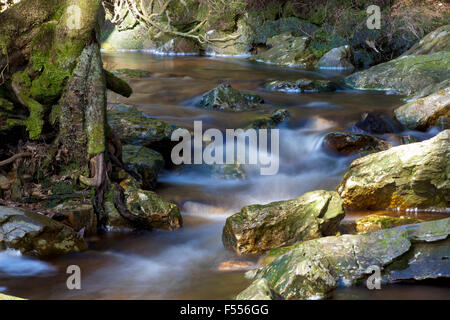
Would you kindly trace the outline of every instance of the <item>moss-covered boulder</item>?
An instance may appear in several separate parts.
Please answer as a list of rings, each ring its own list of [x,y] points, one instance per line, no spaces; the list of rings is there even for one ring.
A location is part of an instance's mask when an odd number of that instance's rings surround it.
[[[170,55],[175,54],[173,55],[181,54],[196,55],[200,54],[200,47],[198,43],[193,40],[186,38],[181,37],[177,37],[169,40],[160,46],[155,48],[154,51],[158,54],[165,54]]]
[[[295,93],[302,93],[325,92],[331,92],[336,91],[338,85],[328,80],[319,80],[303,79],[299,79],[295,81],[273,81],[266,84],[265,87],[267,90],[280,92]]]
[[[449,207],[448,203],[450,194],[449,171],[450,130],[446,130],[433,138],[419,143],[415,143],[394,147],[388,150],[369,155],[354,161],[338,187],[338,191],[343,200],[346,207],[354,209],[418,208],[422,209],[435,208],[443,210]]]
[[[323,143],[326,148],[332,151],[340,154],[347,155],[358,153],[369,153],[383,151],[388,149],[392,146],[387,142],[371,135],[349,132],[332,132],[327,134],[324,138]]]
[[[428,34],[421,40],[404,53],[402,56],[415,55],[430,54],[442,51],[450,52],[450,25],[445,25]]]
[[[414,101],[397,108],[394,112],[396,117],[403,125],[409,129],[426,131],[437,124],[441,117],[449,119],[450,115],[450,85],[449,87],[423,98]]]
[[[110,108],[107,113],[108,122],[112,130],[121,141],[124,144],[138,145],[147,147],[157,151],[164,155],[168,153],[170,155],[171,148],[174,144],[171,140],[171,134],[179,127],[170,125],[165,122],[155,119],[144,113],[139,111],[135,106],[119,105]]]
[[[210,91],[204,95],[198,106],[202,108],[213,110],[230,111],[238,111],[253,110],[261,106],[265,102],[262,98],[256,95],[249,94],[240,92],[240,91],[233,88],[228,84],[221,84],[216,88]]]
[[[392,228],[398,226],[410,224],[417,223],[421,222],[421,220],[407,216],[400,216],[396,217],[385,215],[371,214],[366,216],[356,219],[355,224],[356,222],[356,229],[357,233],[365,233],[379,230],[384,229]]]
[[[278,126],[289,118],[289,112],[285,109],[278,109],[271,114],[266,116],[260,117],[254,120],[247,126],[244,129],[271,129],[278,127]]]
[[[123,161],[127,166],[130,169],[138,173],[141,177],[141,186],[145,189],[152,189],[156,187],[156,184],[158,175],[164,166],[164,160],[161,154],[153,150],[149,149],[145,147],[132,145],[124,145],[122,149],[122,155]]]
[[[327,235],[335,234],[340,221],[344,216],[342,201],[336,192],[320,191],[312,191],[292,200],[276,202],[265,205],[253,205],[242,208],[240,212],[228,218],[224,227],[222,238],[225,246],[240,255],[261,254],[268,250],[275,248],[292,244],[296,242],[317,238]]]
[[[182,225],[182,219],[179,208],[174,204],[165,200],[154,192],[139,189],[136,183],[131,177],[121,182],[120,186],[124,189],[126,206],[130,213],[134,216],[140,218],[142,224],[136,227],[147,229],[155,229],[174,230],[180,228]]]
[[[4,249],[11,248],[20,250],[23,254],[35,254],[41,256],[49,256],[58,255],[81,251],[86,249],[86,244],[81,236],[69,227],[63,224],[53,220],[43,215],[19,209],[0,206],[0,249]]]
[[[296,36],[291,32],[287,32],[268,39],[266,45],[271,48],[250,58],[255,61],[285,66],[305,68],[312,67],[316,64],[317,60],[313,53],[312,53],[309,47],[311,39],[306,36]]]
[[[316,65],[317,68],[322,69],[345,70],[352,70],[355,68],[352,63],[353,61],[353,56],[351,48],[348,44],[331,50],[326,53],[319,61]]]
[[[258,270],[254,276],[253,286],[262,279],[266,280],[263,292],[274,292],[270,296],[275,295],[284,299],[311,299],[329,297],[340,281],[344,281],[348,284],[353,284],[362,279],[371,273],[369,267],[376,266],[381,269],[398,264],[398,259],[411,256],[411,252],[420,253],[416,257],[425,252],[423,248],[429,249],[441,244],[441,240],[446,239],[450,231],[450,219],[427,222],[357,235],[332,236],[303,242],[287,247],[272,250],[268,254],[267,265]],[[422,260],[413,268],[409,268],[409,277],[426,273],[419,269],[424,268],[431,261]],[[428,271],[439,265],[442,269],[442,261],[438,261],[438,264],[429,264]],[[243,295],[243,300],[248,296]]]
[[[450,78],[450,52],[438,52],[433,54],[423,55],[413,55],[401,57],[375,66],[367,70],[355,73],[345,78],[344,80],[346,84],[353,88],[360,89],[387,90],[394,90],[399,93],[410,96],[416,94],[426,87],[435,85]]]

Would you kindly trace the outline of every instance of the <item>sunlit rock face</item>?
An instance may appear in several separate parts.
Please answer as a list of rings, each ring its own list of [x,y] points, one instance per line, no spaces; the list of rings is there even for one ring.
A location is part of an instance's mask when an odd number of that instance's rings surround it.
[[[375,209],[398,208],[404,209],[411,208],[448,210],[449,205],[450,183],[448,179],[449,165],[449,154],[450,130],[445,130],[434,138],[421,142],[395,147],[385,151],[369,155],[354,161],[338,187],[338,192],[342,198],[346,207],[353,209]]]
[[[235,298],[244,300],[259,297],[263,299],[284,299],[289,300],[325,298],[330,296],[339,283],[351,285],[367,277],[369,267],[375,266],[385,270],[382,275],[383,281],[387,283],[398,280],[435,278],[448,276],[448,267],[444,271],[446,256],[448,260],[448,240],[445,240],[450,232],[450,219],[446,219],[404,226],[358,235],[333,236],[301,242],[292,246],[280,248],[269,251],[263,262],[265,266],[252,272],[254,282]]]
[[[296,242],[336,234],[338,225],[344,214],[341,200],[336,192],[320,191],[314,191],[292,200],[276,202],[265,205],[253,205],[245,207],[238,213],[228,218],[223,231],[223,242],[226,247],[241,255],[261,254],[268,250],[282,246],[290,245]]]
[[[23,253],[36,254],[40,256],[50,256],[70,253],[71,252],[77,252],[86,249],[86,244],[82,237],[69,227],[63,224],[53,220],[43,215],[14,208],[4,207],[0,206],[0,250],[8,248],[18,249]]]
[[[441,123],[448,123],[450,116],[450,85],[448,87],[424,98],[419,99],[395,109],[395,116],[403,125],[409,129],[418,130],[427,130],[432,127]]]
[[[437,52],[444,51],[450,52],[450,25],[445,25],[435,30],[424,37],[421,41],[417,43],[402,55],[403,56],[412,55],[416,55],[429,54]]]

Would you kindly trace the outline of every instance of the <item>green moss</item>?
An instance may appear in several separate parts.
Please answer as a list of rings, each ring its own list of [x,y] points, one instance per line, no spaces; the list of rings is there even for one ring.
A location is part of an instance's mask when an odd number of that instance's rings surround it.
[[[88,129],[88,153],[92,155],[100,154],[101,153],[105,151],[105,136],[104,125],[102,124],[97,124]]]
[[[44,124],[44,118],[45,108],[38,102],[32,99],[27,97],[22,97],[27,104],[30,111],[30,115],[25,121],[24,123],[26,126],[30,139],[34,140],[39,138],[42,132]]]

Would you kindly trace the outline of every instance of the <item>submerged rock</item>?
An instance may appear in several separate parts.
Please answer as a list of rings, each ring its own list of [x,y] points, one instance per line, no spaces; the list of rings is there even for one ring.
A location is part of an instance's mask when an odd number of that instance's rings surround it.
[[[265,86],[268,90],[272,91],[292,93],[302,93],[325,92],[332,92],[337,90],[337,86],[333,82],[326,80],[299,79],[295,81],[273,81],[269,83]]]
[[[265,285],[263,292],[275,292],[267,297],[277,295],[284,299],[306,299],[323,298],[329,296],[341,280],[352,284],[371,273],[369,267],[376,266],[381,269],[394,263],[406,253],[418,251],[423,252],[422,246],[428,249],[440,244],[441,242],[434,244],[429,242],[446,239],[450,231],[450,219],[428,222],[408,226],[404,226],[358,235],[348,235],[328,237],[302,242],[290,247],[275,249],[268,253],[268,264],[256,273],[254,282],[250,287],[255,288],[256,283],[262,280]],[[242,299],[247,299],[253,295],[237,295]],[[422,259],[421,267],[430,262]],[[442,265],[441,260],[435,265]],[[421,271],[414,274],[425,273]]]
[[[151,73],[143,70],[137,69],[129,69],[125,68],[123,69],[119,69],[112,73],[118,76],[129,78],[147,78],[151,76]]]
[[[324,145],[329,149],[340,154],[347,155],[358,153],[369,153],[383,151],[388,149],[392,146],[387,142],[370,135],[357,133],[336,132],[332,132],[327,134],[324,138]]]
[[[255,267],[255,263],[248,261],[226,261],[224,262],[223,262],[218,266],[217,270],[222,272],[239,271],[247,270],[252,269]]]
[[[164,160],[161,154],[155,151],[141,146],[129,145],[124,145],[122,151],[122,157],[123,161],[128,167],[130,169],[138,173],[141,177],[141,184],[144,189],[152,189],[156,187],[157,179],[160,172],[164,167]]]
[[[251,60],[273,64],[296,67],[304,67],[302,68],[310,67],[315,65],[316,59],[309,48],[310,38],[305,36],[300,37],[294,36],[292,32],[288,32],[268,38],[266,45],[271,48],[252,57]]]
[[[207,109],[215,110],[232,111],[239,111],[252,110],[261,106],[265,102],[262,98],[256,95],[249,94],[243,93],[233,88],[228,84],[221,84],[221,85],[207,93],[203,97],[200,103],[199,102],[199,107]]]
[[[153,149],[163,154],[163,155],[170,154],[172,147],[177,143],[171,141],[171,134],[180,127],[167,124],[166,122],[155,119],[144,113],[139,111],[135,106],[119,105],[110,108],[107,113],[108,123],[113,131],[123,144],[138,145]]]
[[[322,69],[348,70],[352,70],[355,68],[352,63],[353,57],[352,51],[350,46],[346,45],[331,50],[326,53],[319,61],[316,66],[317,68]]]
[[[407,216],[403,216],[395,217],[384,215],[372,214],[367,216],[356,219],[356,229],[357,233],[365,233],[385,229],[403,225],[412,224],[421,222],[421,220]]]
[[[439,28],[425,36],[422,40],[417,43],[401,56],[413,55],[417,55],[428,54],[444,51],[450,52],[450,25],[446,25]]]
[[[362,131],[368,133],[377,134],[394,133],[396,130],[394,124],[389,121],[384,115],[376,113],[371,112],[367,112],[362,114],[360,118],[351,129],[353,131]]]
[[[43,215],[19,209],[0,206],[0,249],[4,249],[11,248],[20,250],[23,254],[36,254],[40,256],[49,256],[58,255],[81,251],[86,249],[86,244],[81,236],[76,233],[69,227],[59,222],[53,220]]]
[[[422,130],[424,131],[429,129],[437,124],[441,117],[448,119],[450,116],[450,86],[440,91],[397,108],[394,112],[397,119],[406,127],[413,130]]]
[[[448,176],[448,169],[450,130],[446,130],[433,138],[419,143],[415,143],[394,147],[388,150],[369,155],[354,161],[338,187],[338,191],[343,200],[346,207],[354,209],[418,208],[425,209],[437,208],[444,211],[448,206],[450,187]]]
[[[173,230],[180,228],[182,225],[182,218],[178,206],[165,200],[154,192],[150,191],[146,191],[138,188],[136,182],[131,177],[121,182],[120,186],[124,189],[126,205],[130,213],[142,221],[143,225],[137,227],[143,228]]]
[[[234,250],[238,255],[260,254],[271,249],[292,244],[296,242],[317,238],[327,235],[335,234],[340,221],[344,216],[342,201],[336,192],[320,191],[312,191],[292,200],[275,202],[265,205],[253,205],[245,207],[238,213],[228,218],[224,227],[222,237],[225,247]]]
[[[350,86],[357,89],[394,90],[401,94],[410,96],[416,94],[421,91],[424,87],[437,85],[441,82],[450,78],[450,52],[438,52],[433,54],[423,55],[413,55],[401,57],[375,66],[367,70],[355,73],[349,76],[344,79],[345,83]]]
[[[249,125],[244,128],[245,129],[251,129],[249,128],[258,129],[271,129],[275,128],[281,123],[287,120],[289,116],[289,112],[285,109],[280,109],[275,111],[270,115],[253,120]]]

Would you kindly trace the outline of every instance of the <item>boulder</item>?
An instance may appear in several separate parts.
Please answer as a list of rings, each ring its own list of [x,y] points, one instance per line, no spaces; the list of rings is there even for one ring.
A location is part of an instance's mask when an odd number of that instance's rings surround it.
[[[358,234],[365,233],[385,229],[403,225],[412,224],[421,222],[421,220],[407,216],[402,216],[394,217],[386,215],[372,214],[356,219],[355,224],[356,222],[356,230]]]
[[[58,255],[81,251],[86,249],[86,244],[82,237],[69,227],[61,223],[42,215],[36,213],[15,208],[0,206],[0,249],[5,249],[10,248],[19,250],[25,254],[35,254],[41,256],[49,256]]]
[[[69,200],[62,203],[51,209],[53,211],[56,213],[52,218],[69,226],[77,232],[83,231],[83,235],[84,234],[88,236],[97,234],[97,217],[94,210],[92,204],[85,204],[78,201]]]
[[[443,51],[450,52],[450,25],[445,25],[428,34],[421,40],[404,53],[404,54],[401,56],[430,54]]]
[[[448,176],[449,168],[450,130],[446,130],[431,139],[418,143],[413,143],[394,147],[388,150],[369,155],[354,161],[338,187],[338,192],[342,198],[346,207],[353,209],[375,209],[398,208],[404,209],[411,208],[447,210],[449,201],[450,187]]]
[[[319,61],[316,65],[317,68],[322,69],[347,70],[352,70],[355,68],[352,63],[353,57],[352,51],[350,46],[346,45],[331,50],[326,53]]]
[[[316,62],[316,58],[309,48],[310,38],[305,36],[300,37],[294,36],[292,32],[289,32],[271,37],[267,40],[266,44],[270,49],[251,57],[251,60],[272,64],[294,67],[300,67],[305,68],[314,66]]]
[[[141,177],[141,184],[142,188],[147,189],[154,189],[156,186],[158,176],[160,172],[164,167],[164,160],[161,154],[153,150],[149,149],[145,147],[132,145],[124,145],[122,148],[122,157],[124,164],[126,164],[128,168],[138,173]]]
[[[158,48],[155,48],[155,52],[159,54],[183,54],[196,55],[200,54],[200,48],[198,44],[193,40],[181,37],[177,37],[169,40]]]
[[[386,90],[394,90],[401,94],[410,96],[418,94],[425,87],[437,85],[441,82],[450,78],[450,52],[438,52],[433,54],[423,55],[413,55],[401,57],[375,66],[363,71],[355,73],[345,78],[344,82],[352,88],[361,89]]]
[[[244,128],[244,130],[252,128],[253,129],[271,129],[275,128],[281,123],[287,120],[289,116],[289,112],[285,109],[280,109],[275,111],[271,114],[257,119],[252,121],[249,125]]]
[[[429,249],[442,244],[441,240],[446,239],[450,231],[450,217],[444,220],[427,222],[357,235],[348,235],[327,237],[303,242],[287,247],[272,250],[268,254],[267,265],[259,269],[254,275],[254,281],[250,287],[255,288],[256,283],[264,280],[264,290],[255,292],[270,292],[269,298],[275,295],[284,299],[312,299],[329,297],[338,285],[339,281],[343,281],[348,284],[353,284],[370,274],[371,267],[376,266],[382,269],[397,264],[399,258],[410,257],[409,277],[415,275],[427,273],[420,270],[414,270],[411,253],[425,252],[423,248]],[[441,261],[434,260],[433,266],[443,266],[441,253]],[[237,295],[244,300],[253,296],[249,295]],[[425,266],[424,258],[419,265]],[[429,273],[438,276],[437,272]],[[434,256],[439,258],[439,253]],[[446,251],[448,256],[448,245]]]
[[[312,191],[292,200],[275,202],[265,205],[253,205],[242,208],[240,212],[228,218],[224,227],[222,237],[225,247],[235,251],[239,255],[261,254],[268,250],[306,240],[317,238],[327,235],[336,234],[338,225],[344,216],[342,201],[336,192],[322,191]]]
[[[120,183],[120,185],[124,190],[126,204],[128,211],[140,221],[141,225],[135,225],[136,228],[149,229],[155,229],[174,230],[180,228],[182,225],[182,219],[179,208],[174,204],[165,200],[154,192],[139,189],[135,180],[131,178],[128,178]],[[115,215],[114,219],[109,220],[109,222],[112,227],[116,227],[116,225],[112,225],[112,220],[119,220]],[[117,226],[126,225],[123,221]],[[128,221],[128,226],[131,221]]]
[[[119,105],[109,108],[107,113],[108,123],[115,135],[121,140],[122,144],[126,144],[144,146],[159,152],[164,156],[168,155],[169,160],[172,147],[177,143],[171,141],[171,134],[180,127],[167,124],[166,122],[155,119],[144,113],[139,111],[135,106]]]
[[[348,155],[358,153],[369,153],[383,151],[388,149],[392,146],[387,142],[370,135],[357,133],[336,132],[332,132],[327,134],[324,138],[323,142],[325,147],[334,152],[344,155]]]
[[[425,131],[436,125],[441,116],[448,119],[450,116],[450,85],[449,87],[423,98],[414,101],[397,108],[394,112],[397,119],[407,128],[413,130],[420,130]]]
[[[265,85],[265,89],[272,91],[292,93],[303,93],[326,92],[331,92],[336,91],[337,87],[333,82],[326,80],[299,79],[295,81],[273,81]]]
[[[236,296],[235,300],[277,300],[277,296],[270,288],[267,280],[263,279],[258,279],[260,280],[255,281],[246,289]]]
[[[221,84],[216,88],[210,91],[204,95],[198,106],[202,108],[213,110],[232,111],[240,111],[253,110],[261,106],[265,102],[260,96],[245,93],[241,93],[241,92],[233,88],[228,84]]]

